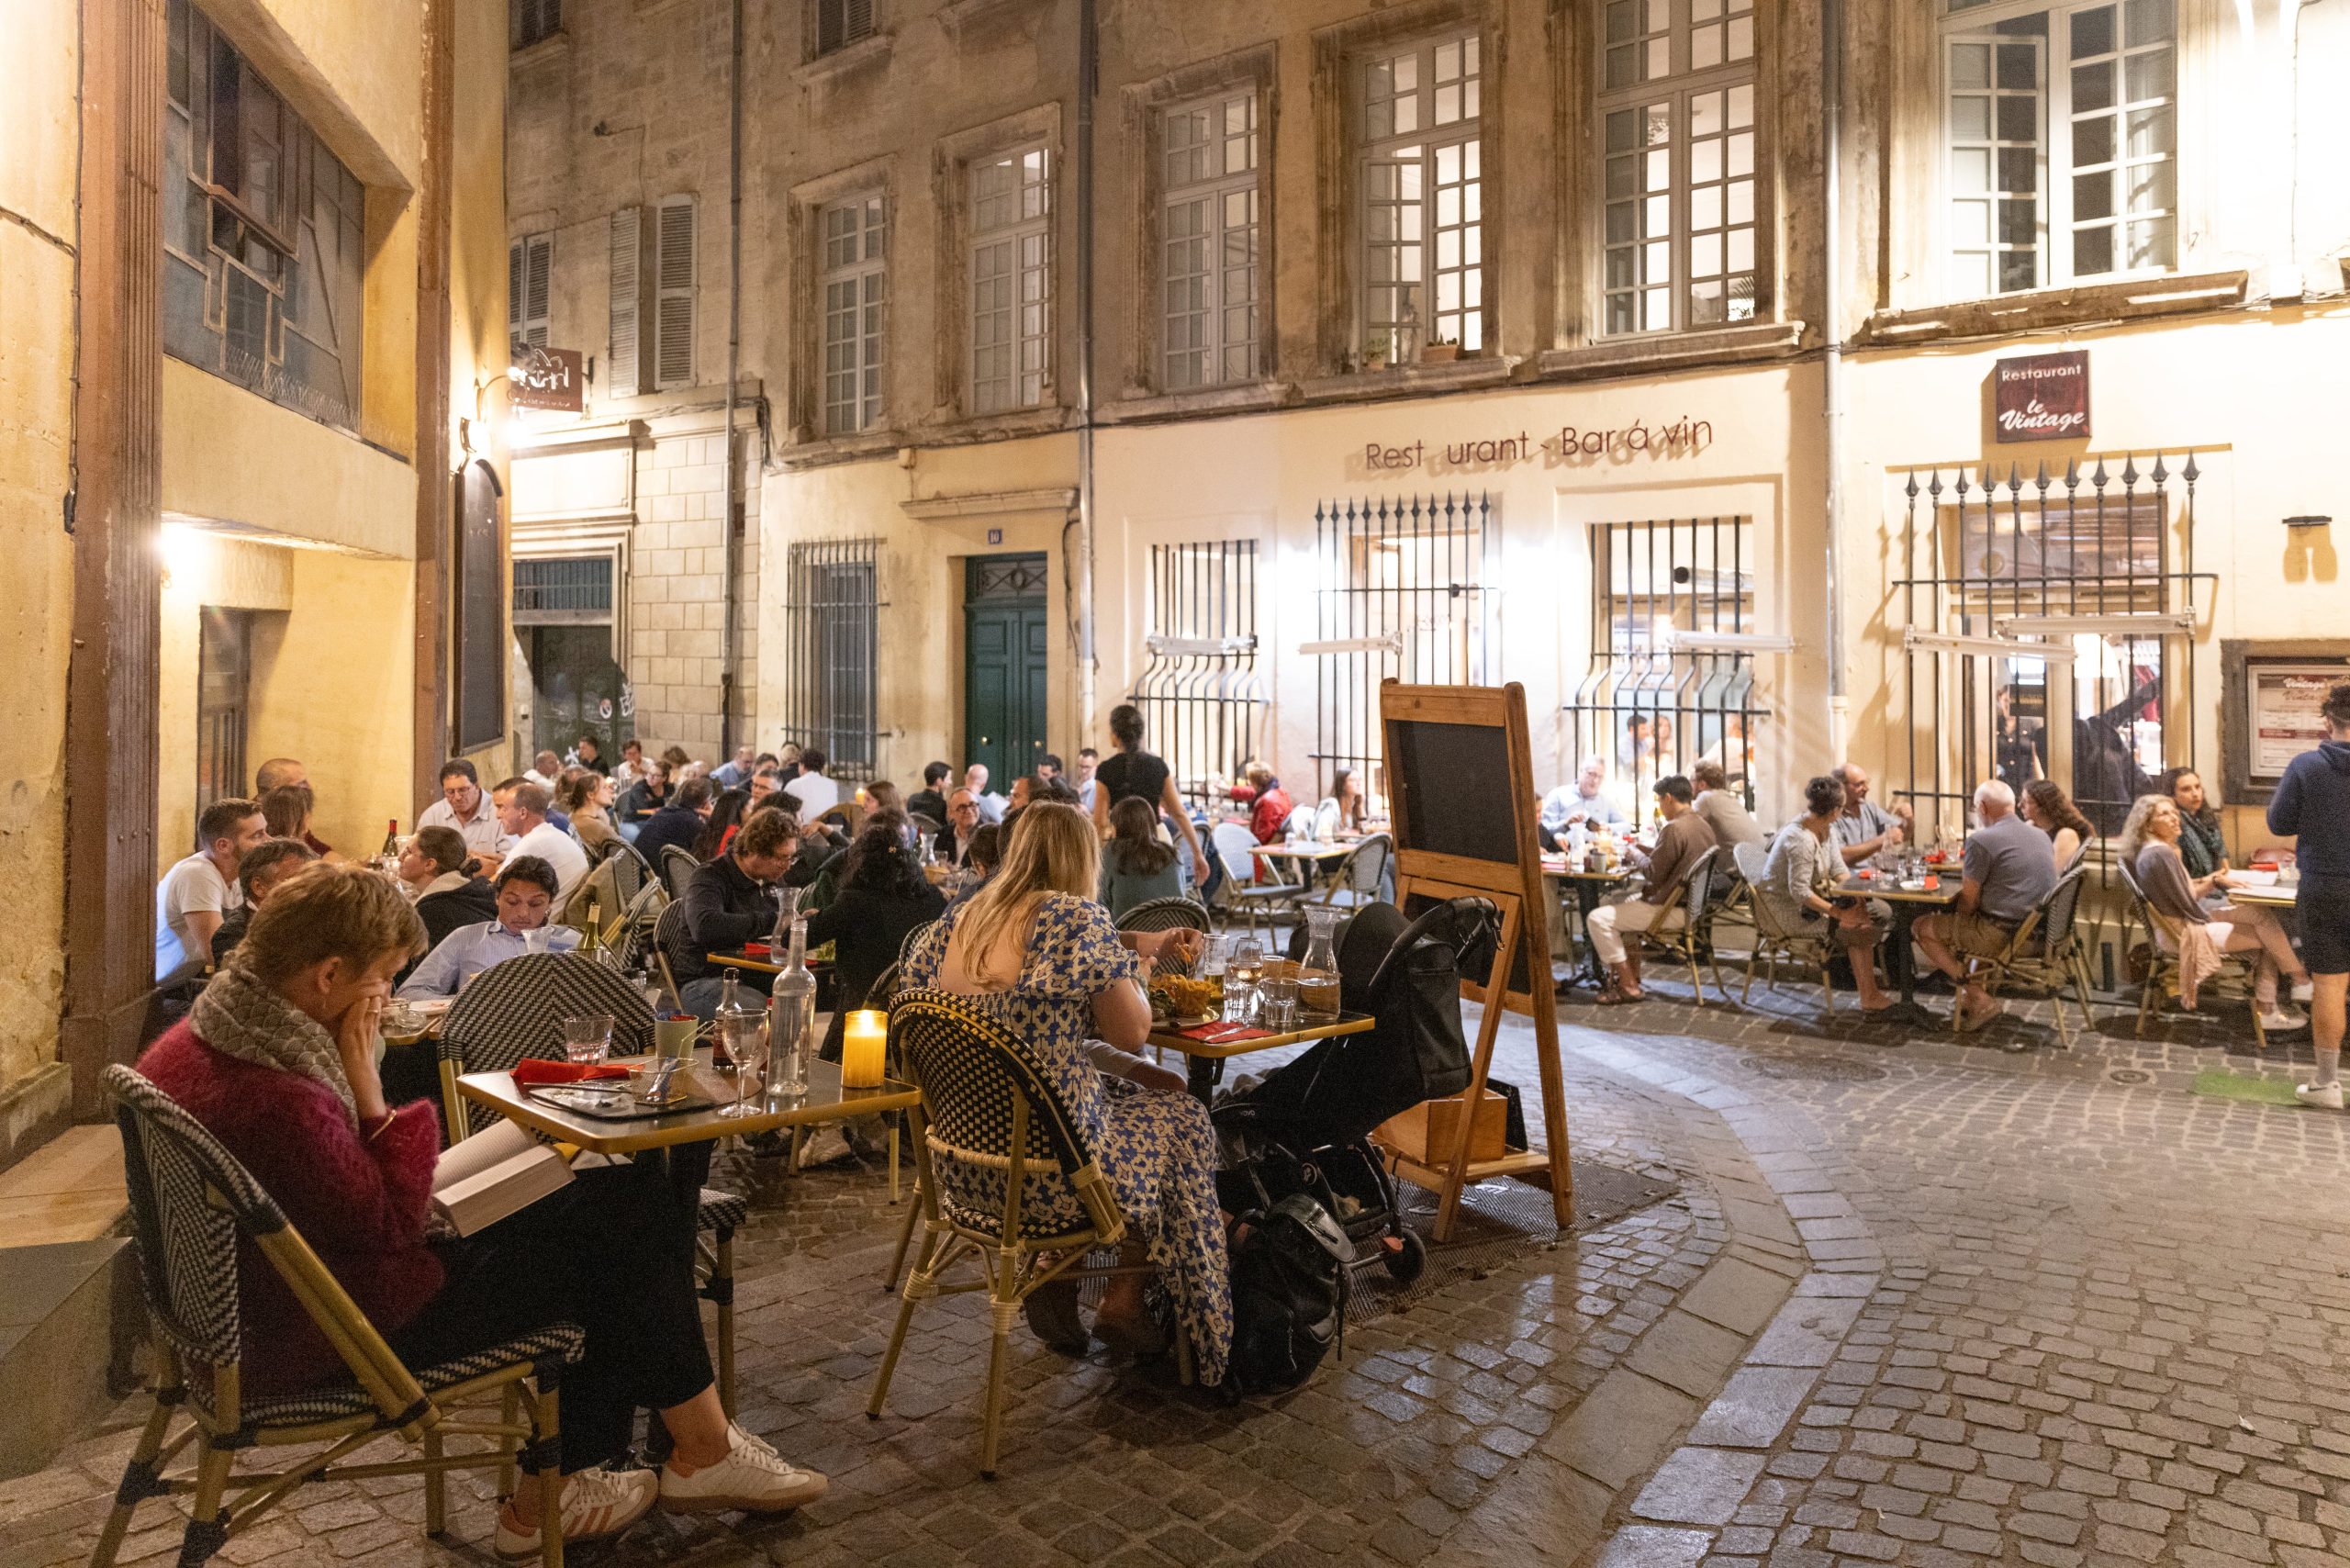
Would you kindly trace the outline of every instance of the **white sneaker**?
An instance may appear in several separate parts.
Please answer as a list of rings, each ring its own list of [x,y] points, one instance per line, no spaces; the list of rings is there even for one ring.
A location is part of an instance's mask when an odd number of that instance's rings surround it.
[[[2309,1004],[2313,999],[2313,980],[2305,980],[2291,985],[2289,994],[2292,1001],[2299,1003]]]
[[[2300,1084],[2295,1089],[2295,1099],[2305,1104],[2337,1110],[2343,1110],[2345,1104],[2344,1087],[2337,1081],[2326,1084]]]
[[[613,1471],[596,1466],[566,1477],[561,1507],[563,1535],[567,1543],[617,1536],[647,1514],[660,1495],[660,1481],[651,1470]],[[516,1526],[510,1503],[498,1510],[493,1547],[499,1558],[517,1560],[538,1556],[542,1550],[542,1533],[536,1524],[525,1530]],[[520,1483],[527,1487],[538,1484],[534,1477],[523,1476]]]
[[[2304,1020],[2289,1009],[2280,1006],[2261,1014],[2260,1023],[2264,1031],[2281,1033],[2298,1030],[2305,1026]]]
[[[822,1497],[829,1486],[823,1474],[793,1466],[781,1459],[767,1442],[729,1423],[730,1451],[726,1459],[700,1468],[689,1476],[681,1475],[673,1464],[663,1468],[659,1481],[659,1506],[667,1513],[730,1512],[773,1513],[792,1509]]]

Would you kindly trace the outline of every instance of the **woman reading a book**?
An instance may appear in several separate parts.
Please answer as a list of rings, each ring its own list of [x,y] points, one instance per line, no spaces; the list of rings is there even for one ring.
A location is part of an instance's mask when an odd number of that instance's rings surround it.
[[[364,868],[317,864],[280,885],[186,1017],[145,1053],[138,1067],[245,1164],[408,1367],[430,1367],[559,1321],[585,1330],[585,1353],[562,1382],[563,1530],[571,1540],[617,1535],[659,1503],[667,1512],[788,1510],[823,1494],[824,1477],[788,1464],[762,1441],[733,1426],[720,1406],[671,1190],[649,1164],[585,1170],[550,1194],[467,1238],[446,1236],[431,1209],[441,1128],[431,1103],[387,1108],[375,1067],[378,1025],[393,977],[423,946],[421,923],[392,882]],[[338,1357],[273,1271],[251,1260],[240,1272],[248,1392],[285,1392],[345,1376]],[[658,1471],[606,1469],[626,1448],[636,1407],[658,1409],[676,1444],[673,1459]],[[537,1487],[524,1485],[498,1512],[495,1547],[512,1558],[538,1551]]]

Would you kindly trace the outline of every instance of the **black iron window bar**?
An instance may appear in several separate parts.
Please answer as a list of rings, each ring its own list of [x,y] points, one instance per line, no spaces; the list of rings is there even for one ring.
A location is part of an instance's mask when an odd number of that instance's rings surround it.
[[[1252,539],[1155,544],[1150,554],[1150,608],[1145,645],[1148,660],[1127,699],[1143,711],[1151,745],[1168,762],[1181,794],[1211,812],[1225,802],[1225,790],[1254,751],[1264,695],[1257,665],[1257,545]]]
[[[878,612],[885,604],[878,598],[878,538],[792,543],[787,550],[784,577],[784,739],[826,753],[830,776],[856,783],[874,778],[878,763]]]
[[[1589,668],[1570,701],[1564,704],[1571,751],[1563,765],[1570,779],[1588,758],[1602,760],[1629,812],[1645,818],[1655,782],[1709,759],[1720,763],[1731,785],[1752,805],[1768,709],[1760,699],[1753,660],[1758,654],[1786,647],[1786,638],[1756,630],[1749,518],[1730,517],[1593,524],[1590,532],[1593,597]]]
[[[1378,687],[1390,675],[1414,684],[1474,684],[1498,680],[1497,595],[1498,517],[1490,493],[1329,501],[1316,507],[1317,593],[1316,639],[1299,650],[1318,659],[1315,751],[1316,797],[1328,793],[1337,769],[1354,769],[1371,795],[1385,798]]]

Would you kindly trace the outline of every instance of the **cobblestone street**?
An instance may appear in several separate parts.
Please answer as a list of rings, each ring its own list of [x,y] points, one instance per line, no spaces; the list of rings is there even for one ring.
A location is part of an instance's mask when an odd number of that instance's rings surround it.
[[[1824,1568],[1832,1562],[2250,1565],[2312,1568],[2350,1559],[2350,1199],[2340,1184],[2350,1119],[2195,1092],[2227,1015],[2133,1039],[2125,1015],[2062,1053],[2028,1021],[1964,1038],[1905,1039],[1851,1020],[1813,1029],[1814,992],[1786,990],[1738,1008],[1562,1009],[1576,1158],[1678,1185],[1666,1200],[1489,1265],[1349,1333],[1346,1358],[1287,1399],[1231,1406],[1175,1385],[1170,1369],[1058,1358],[1020,1331],[1002,1479],[976,1475],[984,1316],[965,1297],[920,1315],[884,1420],[861,1417],[894,1304],[880,1289],[898,1221],[878,1175],[836,1167],[789,1181],[755,1172],[759,1210],[741,1249],[744,1421],[830,1476],[831,1495],[797,1517],[764,1525],[654,1519],[582,1562],[836,1564],[1577,1563]],[[464,1479],[446,1540],[424,1539],[420,1489],[406,1480],[308,1489],[290,1514],[229,1543],[224,1562],[435,1563],[487,1562],[487,1480]],[[30,1568],[85,1555],[140,1407],[127,1402],[109,1427],[41,1473],[0,1484],[0,1562]],[[168,1560],[180,1530],[165,1504],[143,1506],[124,1561]],[[1529,1032],[1512,1020],[1496,1072],[1532,1086]],[[2039,1047],[2020,1056],[1992,1048],[2012,1028]]]

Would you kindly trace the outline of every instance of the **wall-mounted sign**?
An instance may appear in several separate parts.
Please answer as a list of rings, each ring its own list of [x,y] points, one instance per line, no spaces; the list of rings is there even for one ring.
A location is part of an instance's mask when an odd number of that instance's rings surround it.
[[[1651,425],[1640,419],[1624,427],[1564,428],[1539,439],[1524,429],[1431,446],[1424,438],[1400,444],[1368,442],[1362,448],[1357,477],[1405,473],[1492,472],[1538,461],[1549,466],[1693,456],[1713,442],[1715,432],[1709,420],[1683,417]]]
[[[1996,361],[1993,376],[1995,440],[2001,442],[2086,438],[2089,433],[2088,353],[2085,350]]]
[[[2244,660],[2244,698],[2248,715],[2246,771],[2254,784],[2276,785],[2295,757],[2328,738],[2329,729],[2321,709],[2328,689],[2350,676],[2350,662],[2276,660],[2253,657]]]
[[[513,407],[576,413],[584,408],[584,361],[580,351],[518,346],[514,353],[511,400]]]

